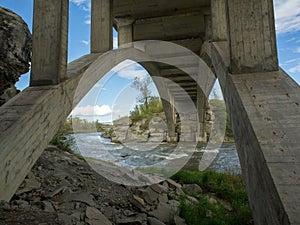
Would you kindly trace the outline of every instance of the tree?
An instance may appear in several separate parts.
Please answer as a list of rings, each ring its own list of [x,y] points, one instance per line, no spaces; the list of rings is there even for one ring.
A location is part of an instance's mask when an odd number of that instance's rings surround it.
[[[148,110],[148,104],[151,93],[151,91],[149,87],[152,82],[152,80],[150,77],[144,78],[146,79],[141,79],[137,77],[135,77],[134,81],[131,86],[136,89],[136,90],[140,92],[140,93],[137,99],[138,101],[139,102],[145,105],[146,110]]]

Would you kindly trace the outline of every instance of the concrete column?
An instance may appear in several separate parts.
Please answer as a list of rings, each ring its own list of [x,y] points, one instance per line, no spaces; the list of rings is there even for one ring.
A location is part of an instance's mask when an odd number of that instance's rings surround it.
[[[171,101],[161,98],[163,107],[167,122],[168,134],[167,141],[170,142],[176,142],[177,140],[177,136],[175,132],[176,116],[177,115],[173,113],[175,112],[174,108],[174,105],[172,105],[172,101]]]
[[[276,43],[274,19],[273,0],[227,0],[228,4],[227,6],[228,10],[227,16],[228,16],[229,37],[231,65],[230,68],[232,74],[251,73],[255,72],[274,71],[278,71],[278,63]]]
[[[118,45],[120,46],[129,47],[128,45],[124,45],[133,42],[133,22],[135,21],[128,19],[119,19],[117,20],[118,26]]]
[[[95,53],[104,52],[111,50],[113,47],[113,38],[112,27],[113,29],[112,20],[112,0],[92,0],[91,3],[91,53]]]
[[[51,85],[59,83],[66,78],[68,42],[68,22],[69,0],[35,0],[34,3],[33,28],[33,50],[31,70],[30,85],[31,86]]]
[[[198,140],[200,142],[206,142],[207,140],[207,136],[205,130],[205,119],[207,104],[207,99],[200,87],[197,87],[197,99],[196,103],[198,115],[198,131],[199,135]]]
[[[212,30],[212,37],[213,41],[223,41],[228,40],[227,29],[226,4],[226,0],[214,0],[212,1],[211,2],[211,10]]]

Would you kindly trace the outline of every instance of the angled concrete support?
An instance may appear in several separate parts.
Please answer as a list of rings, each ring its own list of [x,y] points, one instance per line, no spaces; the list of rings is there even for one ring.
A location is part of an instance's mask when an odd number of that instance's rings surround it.
[[[66,78],[67,61],[68,39],[68,22],[69,0],[34,0],[34,7],[33,30],[33,45],[32,66],[30,81],[30,86],[52,85],[59,83]]]
[[[228,0],[228,14],[227,12],[228,19],[230,54],[230,58],[231,64],[230,69],[232,74],[250,73],[268,71],[278,71],[278,64],[276,43],[274,19],[273,0]]]
[[[213,43],[211,55],[215,70],[220,82],[226,104],[230,117],[240,161],[243,175],[255,223],[258,225],[298,225],[300,220],[299,214],[300,202],[299,194],[300,176],[299,138],[300,128],[300,122],[299,118],[300,112],[299,104],[300,100],[299,87],[283,70],[271,72],[250,73],[233,75],[228,72],[230,59],[228,46],[226,42]]]
[[[108,51],[112,49],[113,47],[113,38],[112,27],[113,29],[112,22],[113,18],[112,17],[112,0],[92,0],[91,3],[91,53],[98,53]]]

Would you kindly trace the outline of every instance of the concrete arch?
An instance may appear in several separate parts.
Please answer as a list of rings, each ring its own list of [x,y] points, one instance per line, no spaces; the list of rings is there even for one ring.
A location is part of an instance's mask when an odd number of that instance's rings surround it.
[[[132,59],[136,61],[146,61],[153,62],[157,56],[159,62],[170,64],[179,67],[182,60],[190,60],[198,66],[204,66],[207,70],[200,83],[201,88],[207,93],[215,78],[209,71],[207,67],[197,56],[192,53],[184,54],[174,58],[158,57],[163,55],[170,47],[173,52],[177,49],[179,54],[186,51],[183,47],[167,42],[147,41],[146,44],[139,42],[134,43],[134,48],[126,48],[110,51],[103,54],[91,54],[84,56],[68,65],[67,75],[67,79],[57,85],[30,87],[26,89],[0,109],[0,121],[4,122],[0,129],[0,157],[2,161],[0,168],[2,172],[0,175],[0,200],[9,200],[12,196],[51,139],[57,131],[60,125],[70,113],[73,108],[99,79],[113,67],[126,59]],[[89,76],[87,75],[94,72],[95,76]],[[197,81],[197,75],[193,76]],[[17,138],[14,134],[18,133]],[[155,45],[158,49],[154,49]],[[47,106],[52,106],[51,109]]]

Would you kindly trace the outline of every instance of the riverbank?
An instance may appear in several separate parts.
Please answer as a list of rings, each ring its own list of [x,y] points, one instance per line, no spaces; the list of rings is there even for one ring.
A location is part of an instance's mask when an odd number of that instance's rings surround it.
[[[92,170],[84,160],[68,152],[59,149],[55,146],[49,146],[39,159],[13,197],[10,203],[0,203],[0,225],[7,225],[47,225],[54,225],[61,224],[70,225],[74,224],[79,225],[111,225],[116,224],[123,225],[137,224],[146,225],[173,224],[180,225],[189,224],[196,225],[193,221],[185,220],[192,216],[185,214],[191,206],[195,215],[205,215],[206,221],[215,221],[216,217],[224,216],[229,219],[243,217],[238,220],[252,222],[237,210],[241,206],[222,197],[222,192],[218,192],[203,183],[184,184],[189,183],[181,179],[179,175],[173,178],[179,182],[170,179],[150,186],[136,187],[125,186],[109,181]],[[225,180],[217,177],[218,182],[226,189]],[[200,180],[204,181],[212,176],[207,174]],[[195,177],[195,175],[187,176],[183,177]],[[248,223],[235,223],[239,225]],[[209,178],[208,183],[213,183]],[[234,185],[228,182],[229,186]]]

